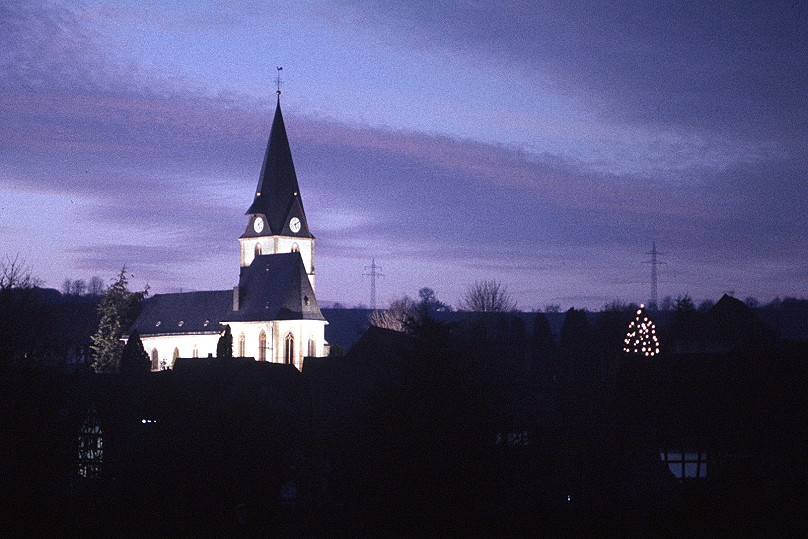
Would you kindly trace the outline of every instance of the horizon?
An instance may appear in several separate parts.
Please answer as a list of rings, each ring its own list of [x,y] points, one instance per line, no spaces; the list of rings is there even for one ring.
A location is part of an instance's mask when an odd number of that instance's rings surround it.
[[[151,285],[151,293],[232,288],[238,278],[238,237],[244,229],[274,111],[276,67],[281,66],[281,101],[306,213],[317,242],[317,293],[320,303],[370,304],[370,281],[362,275],[374,256],[386,276],[378,282],[377,307],[427,286],[452,308],[475,280],[497,279],[507,286],[522,311],[542,310],[548,305],[596,310],[613,301],[648,304],[651,288],[649,252],[654,241],[661,254],[658,298],[690,295],[697,304],[727,294],[768,303],[776,297],[804,298],[808,285],[808,181],[808,75],[807,5],[799,4],[707,6],[695,2],[641,6],[536,6],[517,3],[507,10],[484,4],[437,4],[415,1],[397,5],[358,0],[344,3],[310,2],[254,7],[204,3],[13,2],[0,7],[1,43],[7,54],[0,77],[0,256],[21,256],[47,287],[59,289],[63,279],[112,278],[124,264],[132,271],[131,289]]]

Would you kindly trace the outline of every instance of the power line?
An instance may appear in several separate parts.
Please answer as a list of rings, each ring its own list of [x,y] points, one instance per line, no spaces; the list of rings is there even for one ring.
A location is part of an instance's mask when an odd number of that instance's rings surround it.
[[[373,257],[371,265],[364,268],[367,272],[369,269],[369,273],[362,273],[363,277],[370,277],[371,282],[370,299],[370,306],[371,310],[376,310],[376,278],[385,276],[379,271],[383,268],[375,263],[375,257]]]

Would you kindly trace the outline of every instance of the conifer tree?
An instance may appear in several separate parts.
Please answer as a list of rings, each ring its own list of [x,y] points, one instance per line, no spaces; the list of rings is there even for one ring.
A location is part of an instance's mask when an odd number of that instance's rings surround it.
[[[92,366],[96,372],[116,372],[120,367],[124,346],[121,339],[125,330],[134,321],[140,301],[148,294],[148,289],[134,293],[128,289],[128,280],[125,265],[107,290],[98,308],[101,317],[96,334],[92,336],[93,345],[91,347],[95,361]]]
[[[120,371],[124,373],[133,374],[148,372],[150,370],[151,362],[149,356],[146,352],[138,331],[136,329],[129,338],[123,349],[120,365]]]
[[[646,312],[643,305],[636,311],[636,315],[629,325],[628,331],[624,340],[624,353],[638,355],[646,357],[651,357],[660,353],[659,344],[656,334],[655,325]]]
[[[217,342],[217,348],[216,357],[220,359],[232,359],[232,355],[233,339],[229,325],[225,324],[224,326],[224,330]]]

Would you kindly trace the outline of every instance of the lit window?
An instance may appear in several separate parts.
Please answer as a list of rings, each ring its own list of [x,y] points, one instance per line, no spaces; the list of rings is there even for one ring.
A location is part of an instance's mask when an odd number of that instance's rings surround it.
[[[246,339],[244,334],[243,332],[239,334],[238,343],[238,356],[240,357],[244,357],[245,355],[245,351]]]
[[[299,246],[297,243],[293,243],[291,248],[291,252],[299,252]]]
[[[78,474],[83,477],[88,478],[100,477],[103,458],[103,441],[101,428],[96,418],[95,411],[91,408],[88,413],[79,436],[79,465]]]
[[[259,350],[258,359],[260,361],[266,361],[266,333],[262,330],[259,336],[259,341],[258,346]]]
[[[665,450],[660,450],[660,459],[667,464],[670,471],[678,480],[688,479],[707,478],[707,452],[703,450],[699,451]]]
[[[284,349],[284,362],[288,364],[292,364],[294,357],[294,338],[292,334],[288,333],[285,338]]]

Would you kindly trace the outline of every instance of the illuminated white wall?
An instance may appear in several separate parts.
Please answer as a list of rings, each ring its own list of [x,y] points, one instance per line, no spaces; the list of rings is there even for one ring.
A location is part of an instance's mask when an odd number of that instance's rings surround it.
[[[173,366],[173,358],[175,347],[179,352],[179,357],[187,358],[194,357],[194,346],[197,346],[198,358],[207,357],[209,354],[215,357],[219,334],[177,335],[145,336],[140,336],[145,349],[151,359],[152,355],[152,351],[156,349],[158,353],[159,362],[165,361],[169,367]]]
[[[251,322],[229,322],[233,339],[233,356],[239,356],[239,336],[244,335],[244,357],[252,357],[257,360],[261,357],[259,347],[261,331],[266,334],[266,361],[277,363],[284,363],[284,346],[287,334],[291,334],[294,339],[294,353],[292,362],[298,370],[302,369],[303,358],[309,355],[324,356],[324,332],[325,322],[313,320],[292,320],[286,321]],[[167,366],[172,367],[175,347],[179,352],[179,357],[187,358],[194,357],[194,347],[196,346],[198,357],[203,358],[209,355],[216,356],[216,349],[219,337],[219,333],[202,335],[176,335],[142,336],[143,346],[151,359],[153,350],[157,350],[160,363],[164,360]],[[309,340],[313,340],[313,354],[309,354]]]
[[[314,259],[314,240],[309,238],[300,238],[284,236],[268,236],[270,237],[247,238],[240,238],[240,267],[246,267],[250,265],[255,257],[255,252],[256,244],[261,245],[261,254],[280,254],[293,252],[293,248],[296,244],[299,251],[311,284],[313,291],[315,288],[315,282],[313,261]]]

